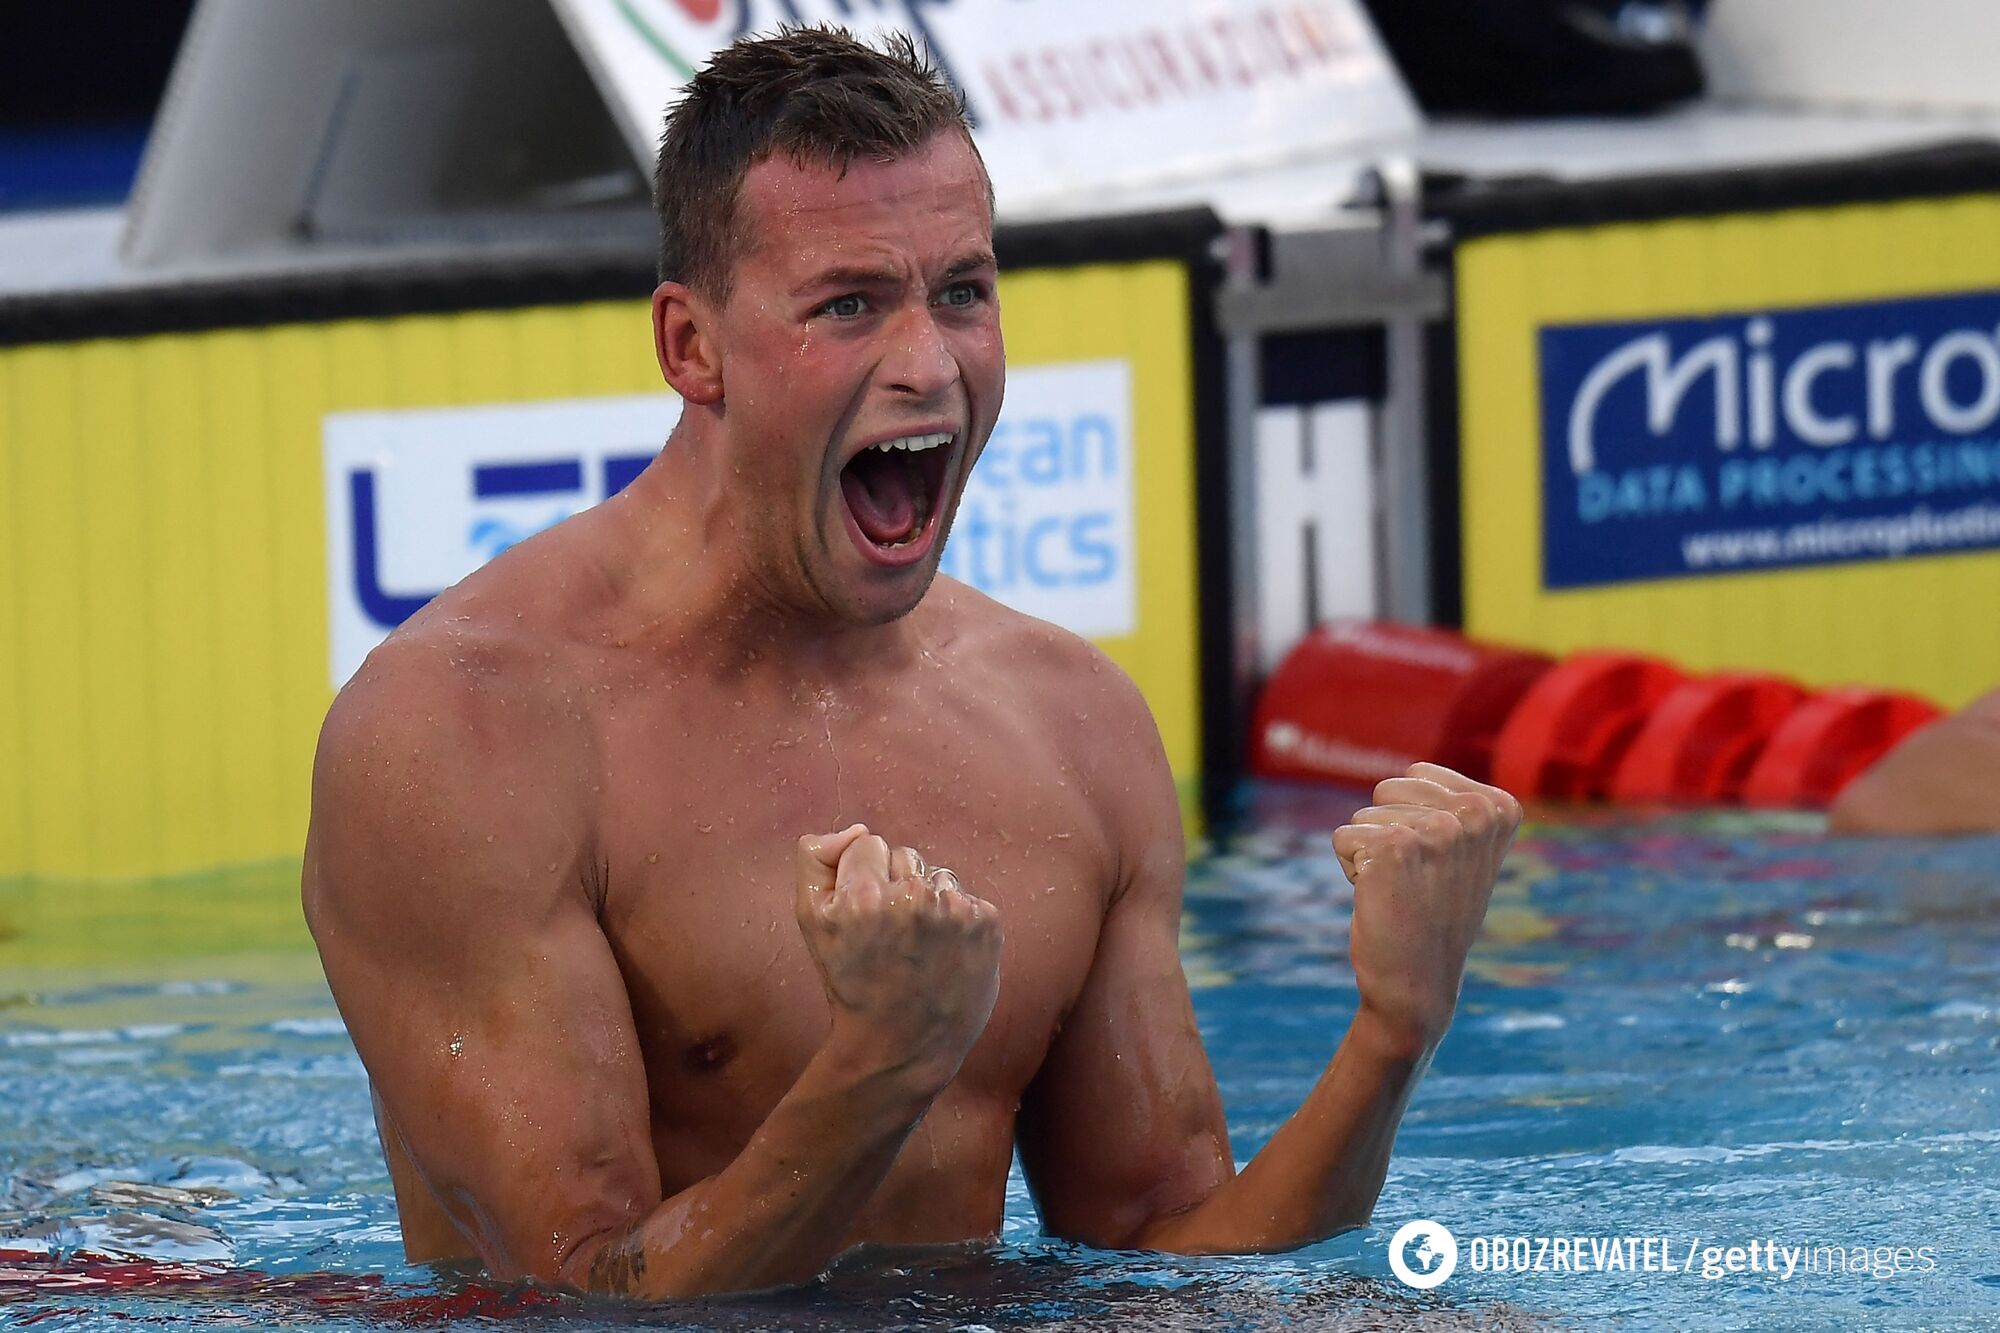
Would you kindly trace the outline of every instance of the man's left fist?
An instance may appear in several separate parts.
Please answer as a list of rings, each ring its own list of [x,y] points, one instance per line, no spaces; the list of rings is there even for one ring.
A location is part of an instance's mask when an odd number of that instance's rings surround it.
[[[1361,810],[1333,835],[1333,844],[1355,893],[1349,950],[1362,1002],[1357,1022],[1369,1021],[1395,1050],[1412,1058],[1426,1058],[1443,1036],[1454,1014],[1466,956],[1484,917],[1502,860],[1521,820],[1521,806],[1510,794],[1434,764],[1418,763],[1405,776],[1384,781],[1374,789],[1374,804]]]

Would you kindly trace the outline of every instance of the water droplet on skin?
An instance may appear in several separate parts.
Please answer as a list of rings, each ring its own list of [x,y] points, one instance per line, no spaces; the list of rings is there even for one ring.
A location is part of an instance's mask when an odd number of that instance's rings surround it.
[[[695,825],[698,832],[705,834],[713,832],[713,824],[705,822],[697,821]]]
[[[455,1035],[448,1042],[448,1054],[455,1059],[463,1055],[464,1043],[462,1037]]]
[[[649,854],[647,859],[649,864],[657,864],[660,858],[660,854],[656,851]]]

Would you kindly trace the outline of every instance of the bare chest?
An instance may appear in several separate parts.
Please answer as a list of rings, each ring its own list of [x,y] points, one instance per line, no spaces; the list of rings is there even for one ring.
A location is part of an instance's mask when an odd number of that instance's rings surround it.
[[[824,1040],[830,1017],[817,972],[794,920],[795,844],[801,834],[832,832],[859,820],[894,845],[914,846],[930,865],[949,865],[967,889],[1000,907],[1005,937],[1000,997],[993,1018],[945,1101],[957,1109],[1010,1114],[1088,975],[1113,871],[1089,795],[1032,726],[980,701],[940,696],[912,701],[808,699],[804,708],[742,706],[727,697],[634,714],[612,739],[600,835],[609,886],[604,922],[626,981],[649,1078],[657,1135],[692,1159],[727,1158],[790,1086]]]

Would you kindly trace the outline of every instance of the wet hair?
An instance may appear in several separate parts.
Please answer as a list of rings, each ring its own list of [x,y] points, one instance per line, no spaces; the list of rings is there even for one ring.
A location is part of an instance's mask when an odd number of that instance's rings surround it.
[[[858,157],[889,161],[924,146],[940,130],[957,130],[971,142],[965,100],[907,34],[892,33],[878,49],[833,26],[788,26],[771,36],[737,41],[719,51],[687,84],[683,95],[667,114],[654,180],[654,199],[660,225],[659,278],[687,285],[716,300],[727,300],[733,263],[745,245],[737,208],[742,180],[753,165],[781,152],[802,166],[831,166],[844,173]]]

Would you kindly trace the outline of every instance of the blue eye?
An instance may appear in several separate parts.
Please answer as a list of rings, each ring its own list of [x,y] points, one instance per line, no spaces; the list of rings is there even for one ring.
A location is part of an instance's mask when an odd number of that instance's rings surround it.
[[[980,291],[974,283],[959,283],[948,287],[940,297],[940,304],[963,308],[975,304],[980,296]]]
[[[864,312],[866,305],[864,298],[858,294],[847,294],[833,299],[822,306],[819,312],[837,319],[851,319],[857,317]]]

